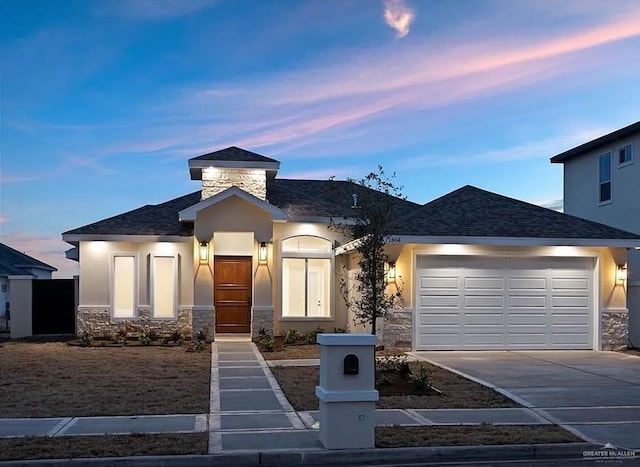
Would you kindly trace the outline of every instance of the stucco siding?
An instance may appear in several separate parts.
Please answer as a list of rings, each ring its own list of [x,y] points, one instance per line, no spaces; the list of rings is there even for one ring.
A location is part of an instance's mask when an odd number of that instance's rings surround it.
[[[274,224],[273,237],[273,257],[278,259],[272,263],[271,268],[273,283],[272,291],[274,312],[274,333],[279,334],[289,329],[296,329],[303,333],[319,328],[332,333],[334,328],[347,328],[347,317],[346,308],[339,289],[340,276],[343,272],[344,257],[336,257],[332,258],[333,270],[333,278],[331,282],[330,307],[333,315],[329,318],[320,319],[304,318],[282,318],[282,251],[281,244],[284,239],[297,236],[313,236],[322,238],[333,242],[337,240],[344,241],[343,236],[337,232],[329,229],[327,224],[289,222]]]
[[[608,145],[575,158],[571,159],[564,164],[564,212],[570,214],[599,222],[632,232],[640,233],[640,192],[637,185],[640,180],[640,135],[633,138],[626,138],[614,144]],[[611,151],[612,157],[612,170],[611,174],[612,190],[612,198],[610,203],[604,204],[599,204],[599,156]],[[618,164],[617,149],[632,144],[634,160],[632,164],[622,166]]]
[[[150,306],[151,302],[149,281],[151,264],[150,259],[152,255],[178,255],[178,306],[191,306],[193,302],[193,261],[194,253],[192,240],[180,243],[158,242],[80,242],[80,267],[79,298],[80,306],[87,306],[111,307],[111,292],[110,288],[111,280],[112,259],[114,254],[131,254],[136,256],[137,280],[138,285],[136,298],[138,306]]]

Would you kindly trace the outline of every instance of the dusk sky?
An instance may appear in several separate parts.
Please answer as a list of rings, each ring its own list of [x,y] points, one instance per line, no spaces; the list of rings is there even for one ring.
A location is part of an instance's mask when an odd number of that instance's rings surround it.
[[[58,278],[77,273],[76,263],[65,259],[62,232],[148,204],[155,204],[199,189],[199,182],[189,180],[187,159],[233,144],[281,161],[280,178],[362,177],[379,165],[394,173],[410,200],[423,203],[466,184],[545,206],[558,207],[562,196],[562,166],[549,164],[552,155],[640,119],[640,2],[636,0],[499,0],[0,0],[1,81],[1,241],[59,268]]]

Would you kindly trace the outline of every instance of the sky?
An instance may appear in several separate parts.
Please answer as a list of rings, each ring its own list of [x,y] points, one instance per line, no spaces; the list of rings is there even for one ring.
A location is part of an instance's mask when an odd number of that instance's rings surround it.
[[[562,202],[562,166],[548,163],[551,156],[638,120],[640,101],[640,1],[585,0],[0,0],[0,108],[0,241],[59,268],[54,278],[77,275],[77,264],[65,258],[61,233],[147,204],[156,204],[199,189],[198,182],[189,180],[188,158],[235,145],[281,161],[280,178],[360,178],[382,164],[412,201],[424,203],[467,184],[543,206],[559,208]]]

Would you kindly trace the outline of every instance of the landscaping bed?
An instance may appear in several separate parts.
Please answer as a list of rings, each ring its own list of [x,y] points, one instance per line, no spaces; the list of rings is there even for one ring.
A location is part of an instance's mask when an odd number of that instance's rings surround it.
[[[90,416],[196,413],[208,413],[209,401],[211,352],[185,352],[182,347],[144,346],[100,347],[83,347],[71,346],[61,342],[5,342],[0,350],[0,366],[2,373],[0,384],[0,413],[2,417],[35,417]]]
[[[403,393],[398,394],[398,385],[378,387],[380,398],[377,404],[377,408],[396,409],[423,409],[432,408],[436,409],[453,408],[483,408],[520,407],[517,403],[491,389],[476,383],[443,369],[424,362],[410,362],[409,366],[413,372],[419,372],[420,365],[430,373],[430,384],[442,393],[440,394],[434,391],[421,392],[411,388]],[[315,394],[315,386],[319,384],[319,368],[315,366],[275,367],[270,368],[280,385],[285,395],[296,410],[318,410],[318,400]]]
[[[207,454],[208,440],[208,433],[193,433],[191,434],[146,434],[99,436],[82,436],[51,438],[39,437],[0,439],[0,461],[32,459],[56,459],[102,457],[140,456],[147,455],[172,455]]]

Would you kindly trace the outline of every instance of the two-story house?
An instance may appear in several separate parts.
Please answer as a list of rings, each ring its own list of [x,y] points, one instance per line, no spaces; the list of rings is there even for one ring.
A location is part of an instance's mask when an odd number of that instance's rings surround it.
[[[640,157],[640,121],[551,157],[551,163],[564,163],[564,212],[576,216],[606,224],[632,232],[640,233],[640,161],[636,160]],[[628,253],[628,262],[626,286],[628,299],[627,309],[617,310],[621,322],[628,318],[629,337],[630,345],[640,348],[640,251],[632,248]]]

